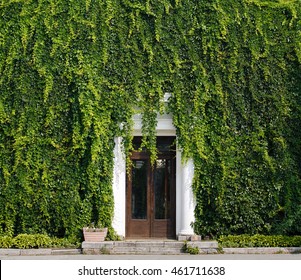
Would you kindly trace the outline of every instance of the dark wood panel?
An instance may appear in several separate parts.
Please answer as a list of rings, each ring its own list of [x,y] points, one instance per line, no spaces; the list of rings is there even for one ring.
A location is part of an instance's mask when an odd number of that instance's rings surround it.
[[[150,162],[149,153],[145,150],[140,152],[136,151],[132,152],[131,159],[133,162],[133,166],[141,161],[147,162],[147,203],[146,211],[147,213],[145,219],[137,219],[139,215],[133,213],[138,209],[133,202],[133,193],[137,192],[137,187],[133,181],[132,169],[130,172],[130,176],[127,176],[126,211],[126,238],[133,238],[137,239],[142,238],[175,238],[176,195],[175,181],[176,163],[174,146],[173,144],[172,149],[166,150],[167,143],[174,143],[174,137],[162,137],[158,140],[157,147],[163,147],[164,151],[159,151],[158,160],[159,167],[151,167]],[[157,220],[156,217],[156,206],[164,208],[166,210],[157,211]],[[155,184],[157,187],[157,199],[155,202]],[[136,145],[141,139],[136,139],[135,136]],[[155,175],[157,179],[154,179]],[[134,193],[134,199],[136,197]],[[142,216],[144,217],[144,211]]]

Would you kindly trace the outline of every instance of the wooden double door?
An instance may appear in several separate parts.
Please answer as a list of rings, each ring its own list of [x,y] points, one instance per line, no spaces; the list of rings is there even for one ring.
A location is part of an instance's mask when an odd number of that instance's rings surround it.
[[[174,141],[174,137],[157,137],[157,147],[159,152],[158,157],[154,165],[151,165],[149,153],[145,151],[138,152],[134,151],[131,156],[132,164],[130,173],[127,177],[126,210],[126,238],[175,238],[176,195],[175,181],[176,175],[176,155]],[[136,136],[134,144],[139,144],[140,139]]]

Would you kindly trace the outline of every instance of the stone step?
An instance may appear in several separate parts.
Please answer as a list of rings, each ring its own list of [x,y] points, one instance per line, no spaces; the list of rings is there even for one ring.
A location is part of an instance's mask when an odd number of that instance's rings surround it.
[[[83,254],[126,254],[149,255],[157,254],[162,255],[170,255],[187,254],[184,249],[185,242],[181,241],[138,241],[115,241],[93,242],[86,242],[86,241],[82,243],[82,250]],[[215,241],[188,241],[186,246],[193,247],[198,247],[199,253],[204,254],[210,254],[218,252],[218,243]]]

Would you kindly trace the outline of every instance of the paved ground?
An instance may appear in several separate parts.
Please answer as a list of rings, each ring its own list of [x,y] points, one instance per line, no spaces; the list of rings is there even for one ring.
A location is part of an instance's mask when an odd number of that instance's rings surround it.
[[[301,260],[301,254],[217,254],[215,255],[58,255],[36,256],[0,256],[0,260]]]

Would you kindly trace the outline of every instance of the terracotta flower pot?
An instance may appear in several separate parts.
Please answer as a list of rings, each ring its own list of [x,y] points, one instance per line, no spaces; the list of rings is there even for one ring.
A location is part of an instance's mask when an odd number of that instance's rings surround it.
[[[90,242],[99,242],[104,241],[107,235],[108,228],[93,228],[85,227],[87,228],[83,228],[83,230],[84,240]]]

